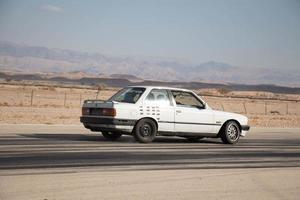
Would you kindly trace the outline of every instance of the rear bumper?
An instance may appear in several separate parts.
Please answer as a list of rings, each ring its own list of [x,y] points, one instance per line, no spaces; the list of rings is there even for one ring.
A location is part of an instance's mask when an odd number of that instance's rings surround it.
[[[124,125],[133,126],[135,124],[136,120],[127,120],[123,119],[109,118],[102,117],[88,116],[81,116],[80,118],[80,122],[90,124],[88,123],[95,124],[99,124],[116,125]]]
[[[113,118],[109,118],[94,116],[81,116],[80,118],[80,122],[84,124],[85,127],[93,131],[106,131],[125,132],[132,132],[134,126],[136,122],[136,120],[119,119]]]

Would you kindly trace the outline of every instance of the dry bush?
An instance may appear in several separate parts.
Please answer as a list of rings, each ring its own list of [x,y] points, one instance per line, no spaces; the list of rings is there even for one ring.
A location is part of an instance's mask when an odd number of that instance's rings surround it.
[[[231,90],[227,88],[219,88],[217,89],[218,93],[219,93],[223,95],[226,95],[231,92]]]
[[[273,114],[278,114],[279,116],[280,112],[279,111],[275,111],[271,110],[270,113]]]
[[[6,106],[10,105],[6,102],[2,102],[4,103],[0,103],[0,106]]]
[[[56,91],[56,90],[55,86],[49,86],[48,89],[50,91]]]
[[[97,90],[96,99],[98,99],[99,94],[101,90],[105,90],[107,87],[105,84],[101,83],[100,83],[96,85]]]
[[[14,79],[10,78],[5,78],[6,83],[7,82],[10,82]]]

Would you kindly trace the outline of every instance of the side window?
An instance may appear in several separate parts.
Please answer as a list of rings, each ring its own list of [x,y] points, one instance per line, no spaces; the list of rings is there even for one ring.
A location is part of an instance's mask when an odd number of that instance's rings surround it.
[[[153,89],[147,96],[145,100],[148,103],[150,103],[162,105],[172,105],[169,95],[167,91],[163,89]]]
[[[180,91],[171,91],[177,105],[178,106],[196,107],[197,108],[204,108],[204,107],[203,103],[196,98],[192,93]]]

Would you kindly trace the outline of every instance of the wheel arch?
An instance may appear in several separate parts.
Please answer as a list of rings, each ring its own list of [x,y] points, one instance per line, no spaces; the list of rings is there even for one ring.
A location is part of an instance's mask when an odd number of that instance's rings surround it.
[[[225,121],[222,125],[217,135],[217,137],[221,137],[220,136],[222,132],[226,126],[227,123],[231,121],[232,121],[236,122],[241,132],[242,130],[242,129],[241,125],[238,120],[234,119],[229,119]]]
[[[133,131],[134,130],[138,122],[144,119],[148,119],[154,121],[154,122],[156,126],[157,131],[158,129],[158,122],[155,118],[149,117],[145,117],[141,118],[139,120],[138,119],[134,125]]]

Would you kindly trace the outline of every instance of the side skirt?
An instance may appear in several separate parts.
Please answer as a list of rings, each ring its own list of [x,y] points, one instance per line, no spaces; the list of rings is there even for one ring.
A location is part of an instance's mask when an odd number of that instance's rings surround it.
[[[218,136],[218,134],[216,133],[203,133],[187,132],[170,132],[164,131],[160,131],[159,130],[158,135],[163,136],[178,136],[182,137],[191,136],[201,136],[206,137],[217,138]]]

